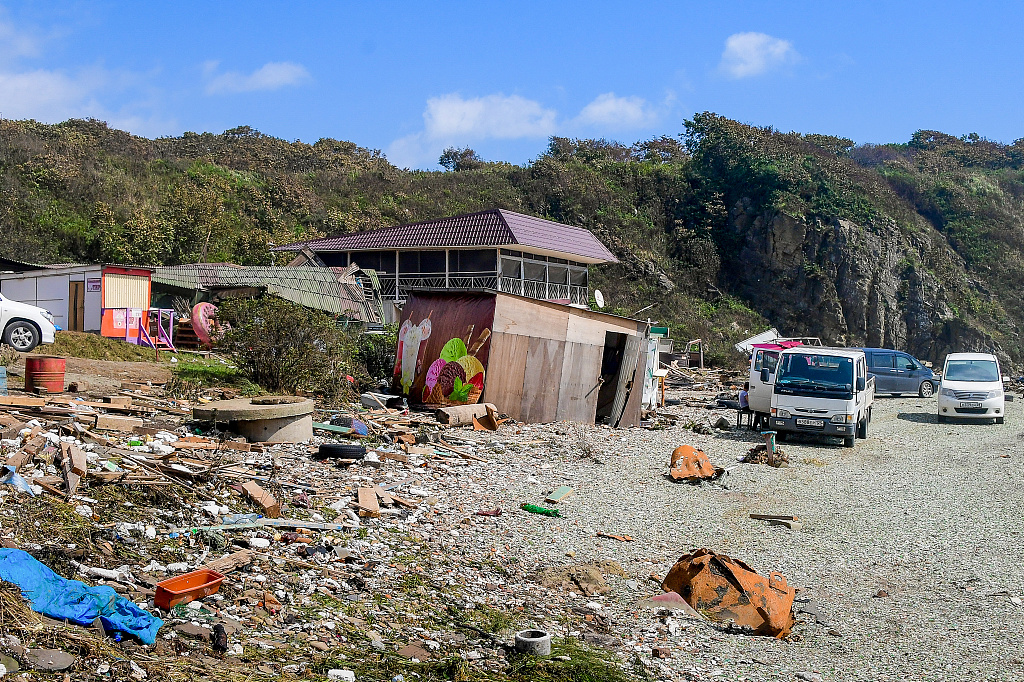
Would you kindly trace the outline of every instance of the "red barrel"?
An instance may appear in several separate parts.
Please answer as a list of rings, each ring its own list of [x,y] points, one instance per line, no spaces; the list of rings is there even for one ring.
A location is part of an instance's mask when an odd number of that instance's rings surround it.
[[[38,388],[42,388],[48,393],[63,393],[66,363],[65,359],[59,357],[30,355],[26,357],[25,376],[25,390],[32,393]]]

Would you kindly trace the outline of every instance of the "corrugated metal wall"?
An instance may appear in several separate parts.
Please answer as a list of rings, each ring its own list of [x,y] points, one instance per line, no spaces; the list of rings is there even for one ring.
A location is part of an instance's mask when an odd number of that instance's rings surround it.
[[[113,273],[105,273],[103,277],[103,307],[108,309],[113,308],[127,308],[148,309],[150,305],[150,281],[148,277]]]

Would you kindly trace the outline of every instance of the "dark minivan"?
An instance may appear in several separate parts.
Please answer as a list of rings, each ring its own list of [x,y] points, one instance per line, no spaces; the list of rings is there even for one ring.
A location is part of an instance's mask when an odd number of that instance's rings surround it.
[[[924,366],[920,361],[906,353],[890,349],[870,348],[863,348],[867,361],[867,369],[869,376],[875,377],[875,393],[888,393],[895,395],[910,393],[926,398],[932,397],[939,382],[932,370]]]

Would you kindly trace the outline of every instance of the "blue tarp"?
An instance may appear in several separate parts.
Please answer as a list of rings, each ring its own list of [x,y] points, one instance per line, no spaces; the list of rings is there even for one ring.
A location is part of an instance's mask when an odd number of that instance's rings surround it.
[[[134,603],[120,596],[109,586],[89,587],[82,582],[63,578],[22,550],[0,548],[0,579],[20,587],[23,597],[29,601],[32,609],[54,619],[67,620],[82,626],[91,626],[96,618],[100,618],[105,630],[109,632],[122,632],[133,636],[146,644],[153,644],[163,621],[141,609]]]

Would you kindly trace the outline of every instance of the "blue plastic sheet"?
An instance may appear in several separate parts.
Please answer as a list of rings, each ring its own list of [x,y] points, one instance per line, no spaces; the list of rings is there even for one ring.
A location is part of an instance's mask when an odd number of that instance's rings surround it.
[[[0,469],[0,484],[10,485],[29,494],[34,497],[35,495],[26,479],[16,472],[16,467],[8,465]]]
[[[130,634],[146,644],[153,644],[163,621],[143,610],[130,601],[120,596],[109,586],[90,587],[79,581],[65,579],[22,550],[0,548],[0,579],[18,585],[33,610],[55,619],[66,620],[82,626],[89,626],[99,617],[105,630],[109,632]]]

